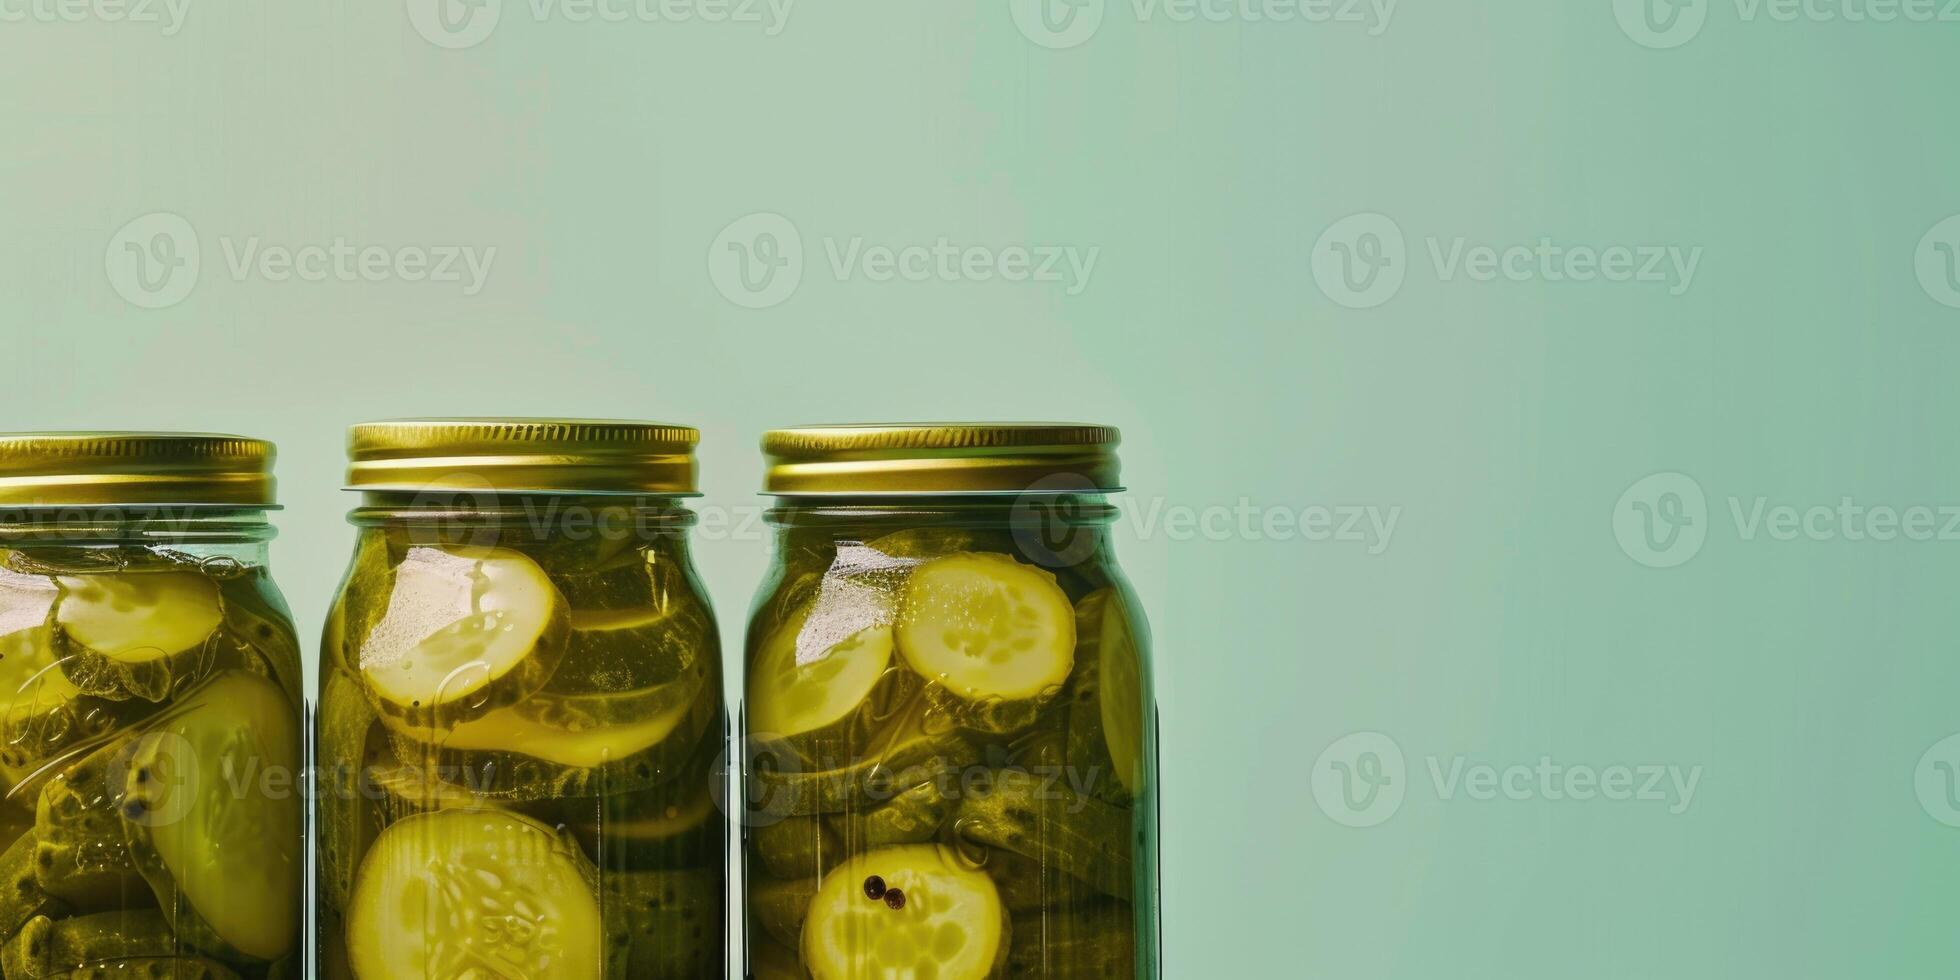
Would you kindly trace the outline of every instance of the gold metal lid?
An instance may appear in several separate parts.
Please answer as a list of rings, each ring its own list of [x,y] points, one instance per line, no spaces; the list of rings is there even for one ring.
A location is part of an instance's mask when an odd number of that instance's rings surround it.
[[[0,434],[0,505],[15,507],[138,506],[215,506],[263,508],[275,507],[274,446],[269,442],[227,434],[104,431],[100,432],[47,432]]]
[[[693,495],[697,490],[694,450],[700,436],[695,428],[642,421],[522,418],[429,418],[391,420],[357,424],[349,430],[348,490],[412,492],[443,490],[475,492]]]
[[[773,430],[764,435],[761,446],[767,460],[765,492],[778,495],[991,493],[1116,491],[1121,489],[1117,428],[1097,425],[1065,423],[930,423],[826,425]]]

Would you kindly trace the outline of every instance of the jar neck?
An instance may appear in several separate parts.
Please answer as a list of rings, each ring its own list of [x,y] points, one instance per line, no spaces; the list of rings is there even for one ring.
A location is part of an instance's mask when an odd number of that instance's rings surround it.
[[[367,493],[363,494],[362,505],[349,513],[349,521],[358,527],[404,529],[415,539],[436,543],[469,544],[552,540],[659,543],[672,547],[684,547],[688,530],[698,518],[675,496],[452,493]]]
[[[278,533],[267,520],[267,509],[205,506],[123,506],[59,507],[0,510],[0,544],[19,547],[40,543],[59,545],[148,546],[205,545],[263,546]]]
[[[781,497],[765,516],[770,525],[782,529],[871,527],[897,529],[935,525],[973,527],[1030,528],[1059,525],[1090,528],[1108,525],[1119,513],[1104,494],[1096,493],[945,495],[898,497],[867,496]]]

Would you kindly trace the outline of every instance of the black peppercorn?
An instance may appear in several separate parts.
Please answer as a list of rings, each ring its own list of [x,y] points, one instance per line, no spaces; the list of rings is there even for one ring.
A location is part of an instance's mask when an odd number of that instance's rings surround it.
[[[875,901],[887,897],[887,887],[881,876],[873,875],[866,879],[863,886],[865,895],[870,899]]]
[[[906,903],[906,898],[903,891],[895,887],[885,892],[884,897],[885,905],[894,910],[903,909]]]

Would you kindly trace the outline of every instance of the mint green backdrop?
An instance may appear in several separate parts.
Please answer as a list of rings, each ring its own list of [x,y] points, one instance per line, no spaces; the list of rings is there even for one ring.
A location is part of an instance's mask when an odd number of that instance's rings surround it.
[[[312,634],[349,551],[339,453],[344,424],[373,416],[484,413],[651,417],[700,424],[706,507],[741,517],[761,476],[754,440],[770,424],[856,419],[1067,418],[1121,425],[1132,514],[1119,541],[1155,622],[1164,735],[1166,960],[1170,977],[1948,977],[1960,946],[1960,697],[1951,586],[1960,560],[1954,359],[1960,340],[1960,147],[1952,106],[1960,12],[1942,0],[1595,0],[1523,3],[1098,0],[968,3],[647,1],[642,8],[525,0],[443,10],[428,2],[0,1],[0,428],[142,427],[235,430],[278,440],[284,501],[277,572]],[[732,643],[767,546],[741,531],[699,549]]]

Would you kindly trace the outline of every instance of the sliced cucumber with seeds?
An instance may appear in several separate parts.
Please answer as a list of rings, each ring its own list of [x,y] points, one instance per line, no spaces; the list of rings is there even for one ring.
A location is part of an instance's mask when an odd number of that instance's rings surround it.
[[[984,873],[964,866],[951,849],[932,845],[911,845],[873,850],[854,857],[826,876],[803,925],[801,947],[806,965],[818,980],[870,977],[934,977],[938,980],[983,980],[1004,961],[1009,939],[1008,922],[995,885]]]
[[[164,700],[184,682],[200,674],[207,658],[209,642],[223,624],[224,608],[219,587],[214,580],[191,570],[57,576],[60,593],[53,619],[66,656],[64,667],[77,686],[87,693],[113,699],[139,697],[152,702]]]
[[[375,842],[359,871],[346,929],[352,973],[364,980],[422,977],[601,978],[606,929],[595,888],[596,872],[572,842],[539,822],[503,810],[451,809],[409,816],[386,829]]]
[[[445,729],[519,701],[545,686],[564,654],[568,620],[566,602],[535,561],[509,549],[412,547],[397,568],[388,607],[360,647],[359,668],[375,706],[383,715],[417,728]]]
[[[854,714],[883,679],[893,656],[893,630],[883,623],[860,627],[855,621],[839,626],[822,606],[815,603],[798,611],[762,641],[748,675],[748,711],[751,730],[788,737],[822,730]]]
[[[301,746],[297,710],[277,684],[257,673],[222,671],[190,693],[135,742],[124,777],[122,806],[131,855],[171,917],[177,935],[188,944],[222,957],[268,962],[283,958],[298,943],[303,873]]]
[[[896,632],[897,646],[915,672],[966,700],[1022,701],[1051,696],[1068,679],[1074,660],[1075,628],[1073,608],[1051,573],[994,553],[966,553],[935,559],[915,568],[904,587]]]

